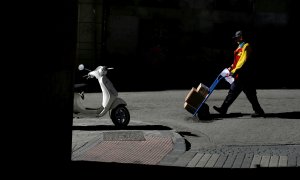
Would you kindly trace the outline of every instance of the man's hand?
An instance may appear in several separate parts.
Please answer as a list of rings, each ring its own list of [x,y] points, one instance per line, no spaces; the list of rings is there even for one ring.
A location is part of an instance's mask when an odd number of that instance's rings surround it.
[[[227,68],[229,72],[230,73],[226,74],[226,77],[234,75],[231,73],[231,71],[232,67],[229,67]]]

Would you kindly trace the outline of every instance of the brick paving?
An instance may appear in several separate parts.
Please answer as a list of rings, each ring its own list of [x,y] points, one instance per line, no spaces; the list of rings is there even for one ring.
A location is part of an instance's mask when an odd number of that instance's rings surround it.
[[[74,139],[73,146],[72,161],[92,161],[105,162],[126,163],[152,165],[185,167],[190,168],[226,168],[235,169],[256,168],[261,167],[265,168],[284,167],[300,167],[300,145],[279,145],[251,146],[224,146],[210,149],[186,150],[185,142],[183,137],[173,131],[147,131],[108,131],[98,132],[98,135],[94,133],[93,135],[81,134],[83,137],[88,137],[85,142],[79,141],[81,132],[74,133],[78,139]]]
[[[275,145],[271,146],[226,146],[217,148],[209,149],[202,149],[198,151],[187,151],[180,156],[173,163],[169,163],[174,166],[189,167],[214,168],[244,168],[271,167],[269,168],[278,167],[299,167],[300,159],[300,145]]]
[[[72,160],[75,161],[81,160],[88,161],[110,162],[123,163],[146,164],[154,165],[158,164],[168,153],[170,154],[175,153],[171,151],[173,150],[174,146],[178,146],[179,141],[170,133],[163,132],[149,131],[145,132],[141,131],[118,131],[114,132],[102,132],[102,136],[99,136],[89,141],[94,143],[87,143],[73,151],[72,156]],[[72,147],[74,147],[78,144],[74,143]],[[178,147],[180,149],[184,149],[179,147]]]

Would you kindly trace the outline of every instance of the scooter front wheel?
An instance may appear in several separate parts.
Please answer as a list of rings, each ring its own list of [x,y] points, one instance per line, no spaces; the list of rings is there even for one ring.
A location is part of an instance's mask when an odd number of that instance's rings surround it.
[[[129,124],[130,118],[130,114],[127,108],[123,105],[120,105],[115,108],[111,110],[110,117],[112,121],[116,127],[121,128],[125,127]]]

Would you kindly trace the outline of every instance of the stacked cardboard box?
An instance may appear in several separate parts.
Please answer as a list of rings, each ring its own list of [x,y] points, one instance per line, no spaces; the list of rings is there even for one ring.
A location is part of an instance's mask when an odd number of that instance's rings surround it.
[[[207,96],[209,92],[209,88],[203,84],[201,83],[200,83],[197,88],[196,91],[206,97],[206,94]]]
[[[194,113],[206,97],[209,93],[209,88],[203,84],[201,83],[200,83],[196,90],[193,86],[192,88],[185,98],[184,107],[187,111],[193,114],[195,114]]]

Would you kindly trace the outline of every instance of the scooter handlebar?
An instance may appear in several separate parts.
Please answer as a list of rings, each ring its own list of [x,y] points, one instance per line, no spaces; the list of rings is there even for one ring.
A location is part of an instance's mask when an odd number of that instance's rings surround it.
[[[91,76],[88,74],[87,74],[82,77],[86,77],[86,79],[89,79],[94,77],[92,76]]]
[[[81,64],[78,66],[78,70],[83,71],[81,70],[86,70],[90,72],[92,71],[92,70],[85,68],[83,64]]]
[[[83,71],[81,70],[86,70],[90,72],[88,74],[83,76],[83,77],[87,77],[87,79],[92,78],[97,76],[97,74],[92,74],[95,73],[96,73],[98,69],[102,67],[102,69],[103,67],[105,71],[114,69],[113,67],[99,66],[94,70],[93,71],[89,69],[85,68],[83,64],[81,64],[78,66],[78,70]]]

